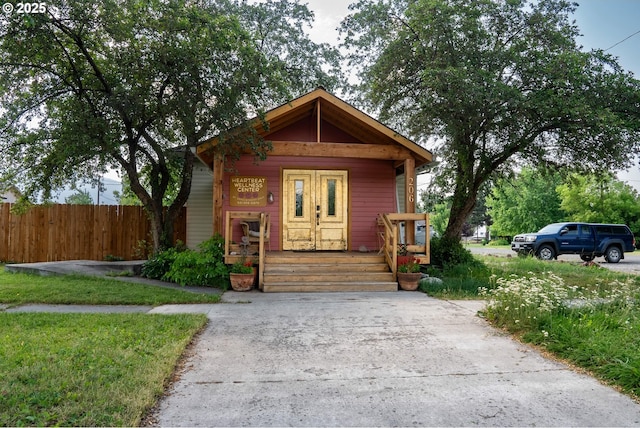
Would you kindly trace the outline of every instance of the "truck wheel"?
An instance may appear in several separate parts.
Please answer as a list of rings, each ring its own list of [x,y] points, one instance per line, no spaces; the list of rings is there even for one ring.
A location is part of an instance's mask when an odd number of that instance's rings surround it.
[[[618,247],[614,245],[609,247],[608,247],[605,253],[605,258],[608,263],[617,263],[621,260],[622,256],[622,252],[619,247]]]
[[[537,257],[542,260],[551,260],[555,259],[556,256],[555,251],[553,247],[549,245],[542,245],[538,250]]]
[[[580,256],[581,260],[585,261],[586,262],[592,261],[594,258],[593,254],[581,254]]]

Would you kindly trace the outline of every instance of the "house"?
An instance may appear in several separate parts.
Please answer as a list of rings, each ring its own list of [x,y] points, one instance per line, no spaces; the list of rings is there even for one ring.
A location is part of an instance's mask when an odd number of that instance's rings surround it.
[[[263,120],[269,124],[267,130],[260,119],[252,122],[257,133],[273,144],[266,160],[256,164],[253,154],[246,153],[228,169],[223,157],[216,154],[216,138],[197,146],[196,153],[202,164],[195,168],[192,194],[187,205],[187,244],[191,246],[215,232],[225,236],[227,262],[233,262],[244,253],[258,254],[261,288],[282,291],[276,287],[263,287],[264,275],[269,279],[270,264],[315,260],[327,257],[324,269],[329,271],[326,264],[365,264],[370,260],[381,260],[387,269],[387,283],[396,281],[398,251],[406,249],[420,255],[422,264],[429,261],[428,244],[402,246],[398,249],[399,242],[415,244],[413,221],[428,221],[426,214],[416,214],[416,171],[433,161],[430,152],[323,89],[319,88],[268,112]],[[243,242],[242,237],[247,234],[247,223],[253,226],[255,236],[251,243]],[[406,236],[399,237],[399,222],[407,222]],[[324,277],[323,282],[345,283],[349,281],[330,281]],[[361,266],[349,266],[355,269],[367,270]]]
[[[4,186],[0,182],[0,203],[14,203],[18,201],[21,196],[20,191],[16,187],[12,185]]]

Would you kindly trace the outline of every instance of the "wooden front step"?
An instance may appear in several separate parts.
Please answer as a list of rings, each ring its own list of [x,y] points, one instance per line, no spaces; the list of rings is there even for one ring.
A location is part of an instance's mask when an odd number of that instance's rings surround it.
[[[397,291],[398,285],[382,256],[370,254],[329,252],[311,253],[287,252],[267,253],[265,263],[263,292],[325,292],[348,291]]]

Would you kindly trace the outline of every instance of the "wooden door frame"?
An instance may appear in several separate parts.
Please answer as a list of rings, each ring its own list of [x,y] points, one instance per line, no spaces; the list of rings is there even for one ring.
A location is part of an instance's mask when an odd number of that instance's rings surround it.
[[[301,166],[291,165],[293,166],[280,167],[279,182],[280,187],[279,190],[281,196],[284,197],[284,171],[289,170],[316,171],[345,171],[347,174],[347,204],[345,208],[347,217],[347,237],[346,250],[350,252],[352,243],[351,234],[352,229],[351,226],[352,217],[351,215],[352,209],[351,205],[352,201],[351,195],[352,189],[352,168],[345,168],[326,166],[309,167],[308,165]],[[282,199],[279,202],[279,247],[281,251],[284,247],[284,219],[285,215],[284,210],[284,203]],[[289,250],[282,250],[285,251],[291,251]]]

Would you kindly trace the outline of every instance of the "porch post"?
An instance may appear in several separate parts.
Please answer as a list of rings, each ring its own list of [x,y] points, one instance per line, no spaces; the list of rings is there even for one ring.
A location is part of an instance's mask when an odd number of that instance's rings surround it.
[[[223,188],[224,166],[224,158],[219,155],[215,155],[213,163],[213,218],[213,233],[223,235]]]
[[[405,159],[404,163],[405,183],[405,212],[412,214],[416,212],[416,182],[415,163],[415,159],[412,157]],[[405,221],[405,229],[406,243],[415,244],[415,230],[414,221]]]

